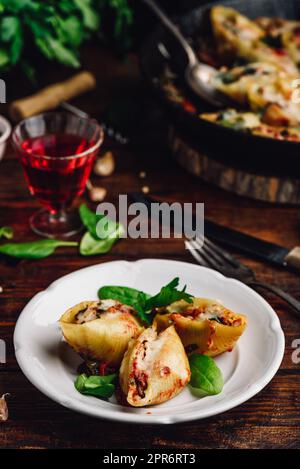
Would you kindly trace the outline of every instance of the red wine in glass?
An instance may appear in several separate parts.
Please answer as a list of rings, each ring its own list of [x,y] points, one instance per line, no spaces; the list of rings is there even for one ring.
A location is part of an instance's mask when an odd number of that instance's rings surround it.
[[[34,214],[30,221],[32,229],[37,233],[48,237],[69,236],[77,232],[81,226],[79,222],[78,214],[70,210],[74,200],[81,195],[89,178],[96,155],[103,140],[103,131],[96,121],[75,116],[71,114],[51,112],[32,117],[21,122],[15,129],[13,135],[13,142],[24,170],[26,180],[31,194],[35,196],[45,209]]]
[[[27,182],[31,193],[38,199],[40,203],[52,213],[55,213],[62,209],[70,207],[76,197],[81,195],[84,190],[85,186],[93,165],[97,150],[79,158],[75,157],[87,151],[96,144],[92,141],[88,141],[80,136],[64,134],[62,135],[51,134],[45,136],[24,140],[19,151],[20,159],[24,169]],[[69,159],[64,157],[71,155]]]

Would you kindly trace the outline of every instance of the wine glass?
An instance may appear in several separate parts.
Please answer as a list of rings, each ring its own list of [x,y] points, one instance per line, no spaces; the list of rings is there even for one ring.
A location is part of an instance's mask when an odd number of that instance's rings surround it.
[[[16,126],[13,132],[12,140],[24,170],[26,180],[31,194],[35,196],[44,208],[35,213],[30,219],[30,225],[34,232],[40,235],[48,237],[66,237],[71,236],[81,230],[82,226],[77,211],[71,209],[75,199],[82,194],[92,169],[95,158],[103,141],[103,130],[95,120],[81,117],[65,112],[47,112],[42,114],[25,119]]]

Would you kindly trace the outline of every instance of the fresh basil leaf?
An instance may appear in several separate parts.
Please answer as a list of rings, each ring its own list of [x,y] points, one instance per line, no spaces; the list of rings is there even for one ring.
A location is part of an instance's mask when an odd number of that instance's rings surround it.
[[[98,291],[98,295],[100,299],[113,299],[134,308],[138,314],[139,318],[148,325],[152,324],[152,319],[151,315],[147,314],[145,308],[146,302],[151,296],[142,291],[132,288],[128,287],[114,286],[102,286]]]
[[[219,394],[222,390],[224,384],[222,374],[220,370],[212,358],[207,356],[195,353],[190,356],[189,360],[191,371],[191,379],[189,385],[191,386],[193,394],[199,397],[204,397],[210,395],[214,395]]]
[[[4,254],[12,257],[30,259],[39,259],[44,258],[50,256],[54,252],[57,247],[66,246],[76,246],[79,244],[77,242],[67,241],[63,241],[52,239],[44,239],[44,240],[22,243],[8,243],[0,245],[0,254]]]
[[[82,204],[79,208],[79,212],[82,222],[88,231],[82,238],[80,244],[80,253],[85,256],[88,256],[100,254],[104,254],[110,251],[115,242],[123,235],[124,229],[122,225],[110,219],[103,214],[97,214],[89,209],[86,204]]]
[[[3,237],[7,239],[12,239],[14,234],[13,232],[13,228],[12,228],[8,226],[3,226],[5,227],[0,227],[0,240]]]
[[[61,40],[73,46],[77,47],[81,44],[84,37],[84,32],[80,20],[74,14],[65,19],[58,18],[58,22],[60,27],[58,32],[60,36]]]
[[[50,49],[51,49],[54,58],[55,58],[64,65],[69,66],[76,68],[80,66],[80,63],[77,56],[75,52],[70,49],[69,49],[57,39],[53,38],[54,37],[48,36],[46,40]]]
[[[115,231],[110,238],[102,239],[96,239],[88,232],[85,233],[82,238],[80,244],[80,254],[84,256],[90,256],[102,254],[109,252],[115,243],[120,237],[123,233],[123,229],[121,225],[118,225]]]
[[[158,294],[154,296],[152,296],[144,292],[130,287],[108,286],[101,287],[98,292],[99,299],[114,299],[128,305],[133,307],[137,312],[140,319],[148,325],[152,324],[154,315],[151,311],[155,308],[166,306],[178,300],[183,299],[188,302],[192,302],[192,296],[185,292],[185,288],[180,291],[176,289],[179,283],[179,278],[174,278],[168,285],[164,286]]]
[[[281,35],[275,36],[270,35],[266,35],[266,36],[262,38],[262,41],[269,46],[273,48],[279,49],[283,48],[283,44],[282,37]]]
[[[141,291],[134,288],[122,286],[102,286],[98,291],[98,295],[100,299],[113,299],[119,301],[124,304],[131,306],[136,303],[138,303],[144,307],[147,299],[151,296]]]
[[[176,301],[183,300],[189,303],[193,302],[192,301],[192,295],[186,293],[186,286],[181,290],[177,290],[179,282],[179,278],[174,278],[170,283],[165,286],[161,288],[160,292],[154,296],[148,299],[145,306],[146,311],[161,307],[166,306]]]
[[[99,26],[99,16],[97,12],[93,7],[92,2],[92,0],[72,0],[75,2],[74,3],[81,13],[83,18],[83,23],[85,27],[91,30],[96,31]]]
[[[7,42],[13,39],[18,32],[19,32],[19,28],[20,22],[18,18],[14,16],[7,16],[3,18],[1,22],[0,37],[2,41]]]
[[[98,221],[102,219],[105,215],[97,215],[96,213],[89,209],[89,207],[85,204],[81,204],[79,208],[79,214],[82,222],[85,227],[94,238],[98,238],[96,230],[97,225]]]
[[[4,69],[4,68],[9,64],[10,60],[8,52],[3,48],[0,48],[0,68]]]
[[[113,374],[105,376],[91,376],[89,377],[85,374],[80,374],[77,378],[74,384],[77,391],[84,395],[88,395],[100,398],[104,398],[106,399],[112,396],[115,390],[115,385],[113,384],[117,378],[117,374]]]

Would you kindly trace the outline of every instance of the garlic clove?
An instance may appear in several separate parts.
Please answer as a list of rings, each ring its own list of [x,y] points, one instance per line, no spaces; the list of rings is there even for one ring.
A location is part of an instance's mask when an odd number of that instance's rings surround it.
[[[94,166],[94,173],[99,176],[103,176],[105,177],[110,175],[114,172],[115,168],[115,160],[112,152],[108,151],[101,157],[96,160],[96,162]]]
[[[105,198],[107,194],[107,189],[100,187],[92,186],[89,190],[89,198],[94,202],[102,202]]]
[[[10,396],[10,394],[6,393],[5,395],[4,393],[0,399],[0,422],[4,422],[8,420],[8,407],[6,401],[6,397]]]

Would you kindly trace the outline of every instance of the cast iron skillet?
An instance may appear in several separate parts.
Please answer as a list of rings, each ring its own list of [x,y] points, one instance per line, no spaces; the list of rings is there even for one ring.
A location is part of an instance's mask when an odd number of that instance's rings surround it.
[[[294,142],[279,141],[249,134],[223,127],[200,119],[196,116],[187,112],[179,105],[168,100],[159,83],[159,78],[165,64],[166,60],[159,51],[157,45],[161,41],[169,41],[168,45],[172,47],[170,39],[159,26],[146,41],[141,50],[140,59],[142,69],[147,80],[167,111],[169,120],[175,127],[178,133],[195,147],[204,151],[211,157],[240,168],[245,168],[252,171],[300,178],[300,143]],[[219,0],[197,8],[188,13],[177,21],[185,35],[190,38],[201,36],[201,32],[209,29],[209,12],[212,5],[219,4],[230,6],[251,18],[262,16],[267,16],[271,17],[278,16],[288,19],[300,19],[300,0]],[[180,68],[184,67],[185,58],[177,53],[175,67]],[[208,106],[204,105],[203,111],[212,110]]]

